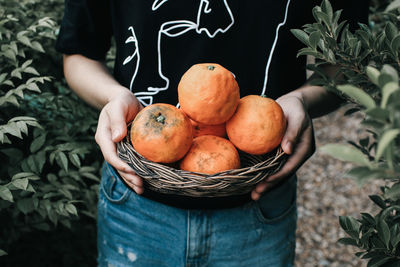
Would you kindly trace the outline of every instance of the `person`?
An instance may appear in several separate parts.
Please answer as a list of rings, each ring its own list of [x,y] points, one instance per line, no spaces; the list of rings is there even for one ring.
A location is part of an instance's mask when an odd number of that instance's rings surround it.
[[[93,0],[65,0],[65,11],[56,46],[57,50],[64,55],[64,73],[69,86],[87,103],[101,110],[95,138],[105,159],[100,188],[98,208],[98,266],[293,266],[295,253],[297,169],[313,154],[315,147],[312,119],[338,108],[339,99],[321,87],[311,85],[306,81],[305,57],[296,57],[298,50],[304,46],[291,34],[290,29],[299,28],[312,21],[311,9],[320,2],[295,0],[273,1],[202,0],[197,1],[179,0],[129,0],[125,1]],[[234,74],[239,84],[241,96],[252,94],[264,94],[275,99],[281,105],[288,123],[281,147],[290,156],[281,170],[256,186],[251,193],[224,197],[189,197],[158,193],[146,188],[143,181],[128,164],[117,157],[116,144],[127,135],[127,125],[144,106],[159,102],[177,105],[177,86],[182,75],[191,65],[204,62],[219,63]],[[334,1],[334,9],[344,8],[343,15],[353,23],[365,20],[368,9],[368,1]],[[110,48],[112,37],[115,41],[116,53],[113,74],[104,65],[105,55]],[[334,73],[335,67],[327,67],[327,72]]]

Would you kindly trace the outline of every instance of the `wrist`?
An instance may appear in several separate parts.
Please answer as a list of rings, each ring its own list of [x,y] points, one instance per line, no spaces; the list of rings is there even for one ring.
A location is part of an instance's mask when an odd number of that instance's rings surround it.
[[[305,110],[308,110],[308,104],[306,100],[306,98],[304,94],[301,90],[295,90],[291,92],[282,96],[277,99],[278,102],[283,99],[288,98],[295,98],[299,101],[300,101],[303,106]]]
[[[105,103],[106,104],[112,101],[117,98],[122,98],[128,100],[132,99],[130,98],[135,98],[133,94],[129,90],[129,89],[120,85],[114,85],[110,88],[109,92],[111,92],[106,96]]]

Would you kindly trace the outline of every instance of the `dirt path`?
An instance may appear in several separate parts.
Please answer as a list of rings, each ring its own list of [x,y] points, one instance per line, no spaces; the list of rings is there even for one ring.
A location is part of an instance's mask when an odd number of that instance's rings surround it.
[[[337,244],[338,239],[346,235],[339,225],[339,216],[344,215],[359,217],[360,212],[372,212],[376,209],[367,196],[379,192],[379,181],[372,181],[361,187],[353,180],[345,177],[345,173],[352,165],[338,161],[318,151],[318,147],[328,143],[346,143],[346,140],[357,140],[358,136],[366,134],[360,127],[361,116],[344,117],[345,107],[324,117],[314,120],[314,125],[317,142],[317,151],[313,156],[298,172],[299,181],[298,192],[298,221],[296,255],[296,266],[302,267],[313,266],[366,266],[366,262],[355,257],[353,253],[358,250],[354,247]]]

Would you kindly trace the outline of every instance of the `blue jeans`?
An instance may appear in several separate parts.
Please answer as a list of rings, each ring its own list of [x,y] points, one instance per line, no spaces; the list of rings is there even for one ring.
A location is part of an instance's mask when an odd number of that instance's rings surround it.
[[[281,186],[268,192],[257,202],[253,201],[235,208],[214,210],[184,210],[165,205],[140,196],[129,188],[125,184],[110,165],[104,164],[98,207],[98,266],[112,266],[116,267],[125,266],[169,266],[173,267],[188,266],[249,266],[253,267],[262,266],[293,266],[295,251],[295,236],[297,215],[296,204],[296,177],[293,177]]]

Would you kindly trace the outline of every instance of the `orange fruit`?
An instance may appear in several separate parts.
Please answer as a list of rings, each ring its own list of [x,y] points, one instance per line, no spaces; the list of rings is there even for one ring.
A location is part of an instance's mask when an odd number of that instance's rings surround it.
[[[227,121],[226,126],[227,134],[230,141],[239,149],[247,153],[257,155],[268,153],[277,147],[281,142],[286,130],[286,119],[282,109],[278,103],[272,99],[266,97],[254,95],[249,95],[242,98],[241,99],[234,115]]]
[[[192,119],[203,124],[214,125],[223,123],[229,119],[233,114],[238,104],[240,97],[239,87],[233,75],[230,71],[218,64],[210,63],[195,64],[185,72],[178,85],[178,98],[181,109]]]
[[[212,135],[222,137],[226,137],[226,130],[225,123],[220,124],[216,125],[209,125],[200,123],[193,120],[191,120],[191,121],[193,128],[193,136],[196,137],[204,135]]]
[[[213,174],[227,170],[240,168],[240,160],[238,152],[232,143],[228,140],[221,137],[209,135],[205,135],[194,138],[192,146],[180,163],[180,169],[188,171],[209,174]]]
[[[174,106],[169,104],[163,104],[160,103],[147,106],[138,113],[133,122],[131,127],[130,136],[132,145],[136,151],[148,160],[161,163],[171,163],[180,160],[187,152],[189,150],[193,140],[192,125],[189,118],[180,110]]]

